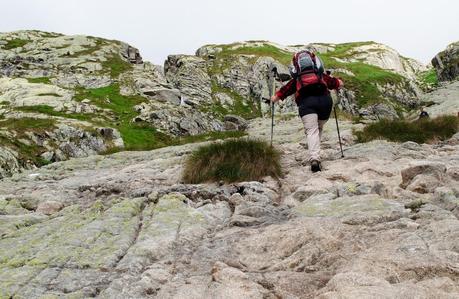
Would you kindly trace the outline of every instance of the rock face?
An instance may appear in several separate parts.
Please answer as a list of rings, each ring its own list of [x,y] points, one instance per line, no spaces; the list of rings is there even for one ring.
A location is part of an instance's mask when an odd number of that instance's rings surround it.
[[[390,118],[399,117],[397,111],[410,109],[418,105],[421,91],[418,85],[418,77],[420,73],[426,71],[427,67],[414,60],[403,57],[393,49],[384,45],[372,42],[340,44],[312,44],[301,46],[283,46],[269,42],[258,41],[225,45],[208,45],[198,49],[197,55],[207,61],[209,74],[213,83],[212,88],[212,98],[221,105],[227,103],[220,94],[222,90],[234,98],[235,94],[241,96],[246,103],[254,102],[261,105],[261,111],[266,112],[268,107],[260,100],[269,96],[269,71],[274,65],[283,74],[288,74],[287,66],[291,61],[292,54],[297,51],[306,49],[318,52],[325,62],[327,68],[332,70],[336,76],[340,76],[349,84],[341,94],[341,107],[352,114],[374,119],[383,117]],[[288,100],[286,105],[281,106],[281,111],[295,111],[295,106],[292,100]],[[370,78],[364,79],[365,75],[378,74],[379,79]],[[365,86],[365,82],[370,83],[371,87]]]
[[[285,46],[265,41],[255,41],[221,45],[206,45],[197,50],[196,55],[170,55],[162,68],[143,60],[138,49],[123,42],[87,36],[72,36],[36,31],[17,31],[0,35],[0,139],[9,141],[1,144],[13,154],[1,160],[0,167],[17,171],[72,157],[123,149],[147,150],[176,143],[174,138],[218,131],[245,130],[241,121],[228,121],[228,115],[248,119],[270,115],[270,107],[265,102],[270,96],[273,85],[271,69],[276,68],[283,81],[289,77],[288,67],[294,52],[305,49],[317,52],[334,75],[342,77],[347,84],[337,100],[341,109],[365,119],[397,118],[419,104],[420,93],[416,76],[427,68],[421,64],[399,55],[394,49],[372,42],[337,44],[316,44]],[[282,113],[296,112],[297,108],[291,97],[279,105],[276,111]],[[50,138],[56,125],[70,127],[71,137]],[[114,138],[107,138],[97,133],[111,128]],[[48,141],[39,143],[29,137],[37,133]],[[29,127],[38,118],[39,128]],[[15,124],[12,130],[12,123],[18,119],[26,119]],[[279,88],[281,83],[276,80],[274,88]],[[17,161],[10,164],[13,155]],[[10,140],[14,135],[18,140]]]
[[[451,81],[456,79],[459,75],[459,42],[456,42],[449,45],[445,51],[441,52],[435,56],[432,60],[432,64],[435,68],[437,72],[438,77],[440,81]]]
[[[169,83],[163,73],[162,68],[143,61],[138,49],[122,42],[86,36],[72,36],[36,31],[19,31],[0,34],[0,136],[2,147],[0,162],[0,177],[52,162],[120,149],[150,149],[158,146],[156,141],[145,142],[144,139],[164,139],[163,135],[175,136],[194,135],[223,130],[223,122],[195,107],[193,101],[187,99],[187,88],[181,85],[183,92],[174,87],[174,79]]]
[[[429,114],[432,117],[449,114],[450,115],[457,115],[459,111],[459,101],[457,100],[459,97],[459,82],[455,82],[445,83],[433,91],[422,95],[420,100],[424,103],[429,104],[424,108]],[[419,112],[416,111],[415,117],[417,117]]]
[[[345,158],[341,160],[333,122],[328,122],[324,128],[323,171],[313,175],[306,164],[307,156],[300,141],[305,138],[299,119],[276,119],[274,144],[281,150],[285,177],[277,181],[267,177],[259,182],[245,182],[227,185],[184,185],[180,179],[183,159],[200,144],[161,148],[148,152],[123,152],[110,155],[78,158],[31,170],[0,181],[0,296],[20,298],[58,297],[81,298],[339,298],[457,298],[459,294],[459,242],[459,143],[454,140],[433,146],[411,142],[400,144],[379,141],[363,144],[352,144],[351,132],[355,125],[342,121],[341,128],[345,146]],[[248,132],[251,137],[269,139],[271,119],[257,119],[249,122]]]

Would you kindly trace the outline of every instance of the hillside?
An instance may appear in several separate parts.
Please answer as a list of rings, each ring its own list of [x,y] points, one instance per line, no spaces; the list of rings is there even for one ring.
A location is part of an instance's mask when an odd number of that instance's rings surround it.
[[[198,57],[176,56],[170,57],[165,69],[168,75],[168,65],[174,65],[174,61],[180,60],[182,67],[186,68],[187,62],[203,65],[202,73],[208,73],[204,81],[207,87],[210,83],[212,87],[209,95],[214,101],[215,110],[225,105],[225,94],[230,96],[235,93],[247,101],[247,108],[253,102],[257,103],[259,98],[266,98],[268,92],[266,78],[266,70],[268,65],[272,63],[285,73],[289,73],[286,67],[290,64],[293,53],[302,49],[308,49],[317,52],[324,62],[327,69],[332,70],[335,75],[343,78],[347,84],[343,94],[343,109],[354,115],[390,117],[394,118],[418,104],[418,97],[421,92],[418,77],[428,69],[417,61],[403,57],[394,50],[384,45],[372,42],[351,43],[343,44],[316,44],[293,46],[283,46],[263,41],[254,41],[227,45],[210,45],[200,48],[197,52]],[[260,110],[264,111],[268,108],[255,106],[251,110],[254,116],[260,115]],[[287,110],[294,110],[291,102]],[[233,111],[235,106],[228,109]]]
[[[342,77],[346,83],[339,106],[348,117],[365,119],[396,118],[406,114],[421,103],[424,90],[431,90],[436,77],[432,70],[413,60],[402,56],[389,47],[373,42],[284,46],[265,41],[253,41],[223,45],[206,45],[197,50],[196,55],[170,55],[162,68],[142,60],[139,50],[123,42],[87,36],[66,36],[61,34],[36,31],[20,31],[0,34],[0,140],[0,177],[8,176],[19,171],[74,157],[125,150],[147,150],[170,145],[242,135],[231,130],[244,127],[242,119],[224,116],[235,115],[250,119],[266,115],[270,108],[262,100],[269,97],[269,71],[273,65],[286,76],[292,53],[301,49],[310,49],[317,52],[334,75]],[[280,113],[296,111],[293,100],[288,100],[280,106]]]
[[[445,66],[455,65],[455,51],[439,55],[443,67],[428,68],[386,46],[373,42],[285,46],[263,41],[203,46],[193,55],[170,55],[162,68],[142,60],[139,50],[125,43],[87,36],[72,36],[36,31],[19,31],[0,35],[0,298],[223,298],[290,299],[375,298],[431,298],[450,299],[459,297],[459,132],[446,140],[429,140],[429,144],[378,140],[357,144],[354,133],[376,118],[417,117],[417,106],[423,104],[431,115],[457,114],[458,82],[441,76]],[[215,139],[237,137],[269,140],[271,129],[268,107],[262,100],[268,97],[268,71],[275,65],[285,76],[292,53],[303,48],[316,50],[334,74],[345,78],[346,87],[341,93],[340,126],[345,158],[341,158],[334,119],[326,123],[323,134],[323,171],[313,174],[308,167],[304,131],[290,100],[284,103],[274,119],[274,147],[280,152],[283,176],[277,179],[265,177],[258,181],[232,183],[186,184],[181,180],[184,163],[193,151]]]
[[[345,142],[345,159],[340,158],[334,122],[327,123],[324,135],[324,171],[313,175],[307,166],[301,125],[297,119],[276,118],[275,145],[281,150],[285,177],[278,181],[267,177],[260,181],[225,185],[212,184],[188,185],[180,181],[183,160],[198,144],[168,147],[147,152],[124,152],[106,156],[95,156],[56,163],[0,181],[0,298],[197,298],[412,298],[457,298],[459,294],[458,242],[459,224],[459,135],[437,145],[417,144],[413,142],[398,144],[381,141],[351,145],[351,129],[356,126],[348,122],[340,123]],[[269,139],[270,119],[251,120],[248,133],[253,137]]]

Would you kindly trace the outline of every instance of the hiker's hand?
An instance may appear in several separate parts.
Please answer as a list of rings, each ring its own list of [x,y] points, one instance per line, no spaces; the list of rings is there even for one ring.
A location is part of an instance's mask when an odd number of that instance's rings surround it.
[[[340,79],[338,79],[339,85],[337,89],[340,89],[344,87],[344,82]]]
[[[271,98],[271,102],[275,103],[279,101],[280,99],[277,95],[273,95]]]

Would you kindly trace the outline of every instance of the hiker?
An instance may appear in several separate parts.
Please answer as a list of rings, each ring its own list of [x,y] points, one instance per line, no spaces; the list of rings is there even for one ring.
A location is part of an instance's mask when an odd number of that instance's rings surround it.
[[[424,110],[424,107],[421,107],[420,112],[419,119],[428,118],[429,118],[429,113],[428,115],[427,111]]]
[[[299,115],[303,122],[307,139],[309,155],[309,160],[312,172],[321,171],[320,156],[320,141],[324,124],[327,122],[332,111],[333,101],[330,95],[329,89],[338,89],[343,86],[343,82],[340,78],[335,78],[324,72],[324,67],[320,58],[310,51],[303,51],[296,53],[293,57],[290,72],[293,78],[272,96],[271,101],[275,102],[282,100],[295,93],[295,100],[298,107]]]

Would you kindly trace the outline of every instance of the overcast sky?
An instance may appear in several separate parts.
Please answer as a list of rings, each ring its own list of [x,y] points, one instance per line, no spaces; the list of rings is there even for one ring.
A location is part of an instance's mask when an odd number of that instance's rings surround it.
[[[168,54],[192,54],[202,45],[212,43],[227,43],[246,40],[268,40],[283,44],[305,44],[313,42],[343,42],[371,40],[384,43],[398,50],[402,55],[415,58],[425,63],[450,43],[459,40],[459,1],[451,0],[340,0],[311,1],[303,0],[224,0],[87,0],[1,0],[0,32],[24,29],[36,29],[71,34],[81,34],[97,36],[125,41],[139,48],[144,59],[162,65]]]

